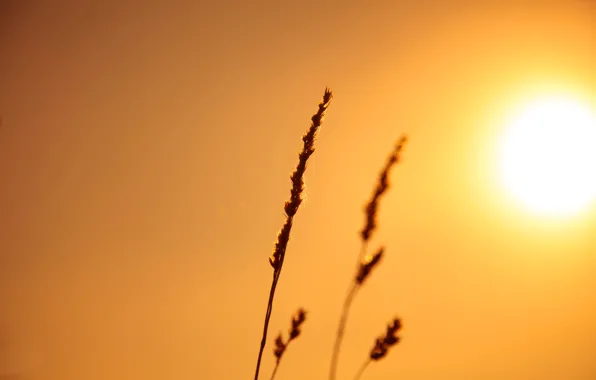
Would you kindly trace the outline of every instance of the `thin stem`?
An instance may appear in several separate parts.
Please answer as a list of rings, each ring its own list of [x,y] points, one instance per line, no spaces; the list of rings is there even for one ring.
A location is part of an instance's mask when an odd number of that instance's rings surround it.
[[[353,380],[360,380],[360,379],[368,366],[371,362],[370,358],[369,360],[368,358],[361,366],[357,373],[356,374]]]
[[[270,380],[274,380],[276,374],[279,367],[281,360],[281,356],[276,362],[276,363],[271,376],[270,379]],[[286,344],[286,346],[284,352],[286,351],[292,340],[289,340]]]
[[[275,295],[276,288],[281,272],[283,265],[284,255],[282,255],[280,259],[280,264],[274,272],[273,279],[270,291],[266,314],[265,318],[264,327],[262,338],[259,351],[257,363],[254,380],[258,380],[259,373],[262,356],[266,344],[267,338],[268,326],[272,312],[274,295]],[[291,224],[292,218],[289,216],[288,220]]]
[[[339,355],[347,323],[350,308],[354,298],[360,286],[356,283],[353,283],[350,288],[347,295],[342,308],[342,312],[339,323],[333,350],[330,369],[329,378],[331,380],[335,380],[337,370]]]
[[[358,273],[360,269],[360,267],[365,256],[366,251],[368,246],[367,241],[363,241],[361,244],[361,248],[357,258],[356,267],[356,273]]]
[[[337,371],[340,350],[344,335],[350,309],[352,303],[360,286],[357,282],[353,281],[348,292],[343,304],[341,317],[339,322],[332,354],[329,376],[329,380],[335,380]],[[367,246],[366,242],[363,241],[358,257],[356,273],[358,273],[361,261]]]
[[[276,374],[279,367],[279,361],[277,361],[272,373],[271,378],[270,376],[270,380],[274,380],[274,378]]]
[[[329,376],[329,380],[336,380],[336,375],[340,350],[344,335],[350,308],[353,300],[359,288],[359,284],[353,283],[350,288],[343,305],[342,312],[339,323],[332,355],[330,371]]]

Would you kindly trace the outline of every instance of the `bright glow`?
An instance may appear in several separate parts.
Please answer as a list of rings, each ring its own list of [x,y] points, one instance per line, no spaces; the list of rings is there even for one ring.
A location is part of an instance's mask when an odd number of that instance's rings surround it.
[[[504,140],[501,153],[501,166],[504,183],[511,193],[529,209],[539,214],[560,216],[574,214],[586,208],[596,197],[596,117],[588,104],[583,104],[566,97],[551,96],[538,99],[527,106],[512,120]]]

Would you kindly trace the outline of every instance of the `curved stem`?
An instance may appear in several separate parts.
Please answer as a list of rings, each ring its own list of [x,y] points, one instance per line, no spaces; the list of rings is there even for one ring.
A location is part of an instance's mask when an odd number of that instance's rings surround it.
[[[371,362],[370,358],[369,360],[368,358],[362,365],[356,374],[353,380],[359,380],[362,376],[368,366]]]
[[[366,241],[363,241],[357,258],[356,267],[356,272],[357,274],[359,270],[363,260],[368,246]]]
[[[261,342],[256,367],[254,380],[258,380],[259,373],[262,356],[266,343],[267,339],[268,326],[269,324],[273,306],[273,301],[278,280],[280,276],[282,267],[283,265],[284,255],[282,255],[280,261],[278,269],[274,272],[273,279],[270,291],[266,314],[264,324],[264,328]]]
[[[350,288],[343,305],[342,312],[339,323],[332,355],[329,377],[329,380],[335,380],[337,371],[338,361],[341,345],[343,338],[351,305],[359,287],[357,283],[353,283]]]
[[[270,379],[270,380],[274,380],[274,378],[279,367],[279,361],[277,361],[271,376]]]
[[[353,282],[350,287],[342,308],[342,312],[339,323],[331,359],[329,376],[329,380],[335,380],[337,371],[338,361],[341,345],[343,338],[350,308],[359,286],[356,282]],[[358,273],[363,257],[367,247],[366,241],[362,241],[361,248],[357,258],[356,273]]]

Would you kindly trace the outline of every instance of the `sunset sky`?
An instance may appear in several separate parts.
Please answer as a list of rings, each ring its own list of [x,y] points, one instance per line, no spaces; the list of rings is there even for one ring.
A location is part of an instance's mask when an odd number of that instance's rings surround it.
[[[304,133],[327,85],[335,93],[306,172],[306,199],[297,214],[275,302],[260,379],[268,379],[273,368],[272,342],[277,332],[287,330],[293,312],[302,305],[309,313],[301,336],[287,349],[276,380],[326,379],[341,304],[353,274],[364,208],[384,161],[402,132],[410,137],[401,161],[390,176],[391,189],[380,205],[379,228],[370,247],[386,245],[386,257],[359,294],[353,306],[339,364],[339,380],[350,380],[392,317],[403,318],[402,340],[383,360],[370,366],[363,380],[596,380],[596,203],[573,216],[547,217],[528,211],[507,191],[499,177],[499,142],[514,111],[536,96],[559,92],[585,100],[596,110],[596,2],[590,0],[250,1],[0,1],[0,379],[78,380],[253,379],[272,270],[267,260],[284,219],[283,208]]]

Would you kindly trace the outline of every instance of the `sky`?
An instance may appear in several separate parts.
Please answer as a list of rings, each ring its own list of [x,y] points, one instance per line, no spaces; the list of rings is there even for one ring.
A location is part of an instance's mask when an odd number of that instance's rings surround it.
[[[296,217],[276,297],[261,378],[268,378],[273,368],[272,341],[278,331],[287,331],[293,311],[302,306],[309,312],[301,336],[287,349],[276,379],[326,379],[340,308],[352,277],[364,218],[363,209],[386,157],[402,132],[410,137],[401,161],[390,176],[391,188],[380,204],[379,227],[370,247],[386,246],[386,257],[355,299],[339,361],[339,378],[350,380],[394,315],[403,319],[402,341],[383,360],[370,366],[363,379],[444,380],[592,380],[596,378],[596,204],[572,218],[548,219],[528,212],[511,198],[498,181],[497,144],[512,110],[533,96],[557,90],[594,98],[596,3],[589,1],[251,1],[17,1],[3,0],[0,9],[0,379],[80,380],[236,379],[253,377],[272,271],[267,260],[284,219],[283,205],[289,196],[289,178],[311,117],[327,86],[335,93],[306,172],[305,200]]]

